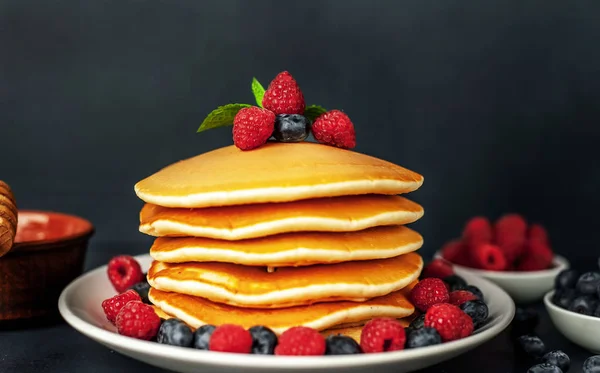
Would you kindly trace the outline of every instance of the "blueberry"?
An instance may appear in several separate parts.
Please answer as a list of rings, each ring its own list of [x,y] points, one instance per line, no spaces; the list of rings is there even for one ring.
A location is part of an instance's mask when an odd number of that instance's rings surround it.
[[[150,284],[146,281],[142,281],[131,286],[130,289],[134,290],[141,298],[143,302],[147,304],[151,304],[151,303],[148,298],[148,293],[150,289]]]
[[[600,272],[587,272],[580,276],[578,280],[576,285],[576,289],[579,293],[583,294],[592,295],[597,293],[598,286],[600,285]]]
[[[461,277],[457,275],[451,275],[446,277],[442,280],[449,285],[450,289],[450,291],[460,290],[464,289],[467,285],[466,281]]]
[[[563,371],[558,367],[554,365],[546,363],[544,363],[533,366],[527,370],[527,373],[563,373]]]
[[[484,297],[482,292],[480,289],[473,285],[466,285],[468,286],[464,287],[464,290],[468,291],[475,295],[479,300],[483,301],[484,299]]]
[[[184,323],[180,320],[173,318],[163,321],[157,335],[157,342],[163,344],[185,347],[189,347],[192,345],[193,335],[192,330]]]
[[[409,328],[413,330],[421,329],[424,326],[425,314],[422,314],[416,318],[410,323]]]
[[[551,301],[556,305],[564,309],[568,309],[578,293],[573,289],[566,288],[564,289],[556,290],[552,297]]]
[[[516,345],[518,353],[531,357],[538,358],[544,355],[545,351],[545,346],[543,342],[539,337],[532,335],[524,335],[517,338]]]
[[[442,342],[441,337],[435,328],[424,327],[423,328],[411,331],[407,336],[406,343],[406,349],[415,348],[429,346],[443,343]]]
[[[340,355],[359,354],[363,352],[359,344],[353,339],[347,336],[339,335],[330,335],[326,340],[326,348],[325,355]]]
[[[533,308],[517,308],[512,323],[512,329],[520,335],[528,334],[532,333],[539,324],[540,318],[538,312]]]
[[[573,300],[568,309],[570,311],[578,313],[584,315],[592,315],[595,311],[598,306],[598,301],[594,298],[590,296],[583,295],[579,296]]]
[[[267,355],[274,355],[274,350],[278,342],[278,339],[275,333],[270,329],[266,327],[262,326],[254,326],[249,329],[253,341],[252,346],[252,354]]]
[[[208,324],[205,324],[196,329],[193,336],[193,340],[192,347],[196,349],[203,350],[209,350],[209,346],[210,338],[212,334],[216,328],[216,326]]]
[[[562,271],[556,276],[555,281],[555,289],[574,289],[576,285],[580,275],[578,271],[571,269],[567,269]]]
[[[600,355],[596,355],[588,358],[584,361],[583,366],[583,373],[600,373]]]
[[[284,142],[299,142],[303,141],[307,138],[310,131],[310,121],[305,117],[299,114],[281,114],[276,116],[273,136],[277,141]]]
[[[479,300],[472,301],[468,301],[463,303],[459,306],[461,310],[471,317],[475,330],[479,327],[484,324],[488,317],[489,313],[488,307],[483,301]]]
[[[547,353],[541,358],[542,362],[554,365],[560,368],[563,372],[567,372],[570,367],[570,359],[567,354],[560,350],[555,350]]]

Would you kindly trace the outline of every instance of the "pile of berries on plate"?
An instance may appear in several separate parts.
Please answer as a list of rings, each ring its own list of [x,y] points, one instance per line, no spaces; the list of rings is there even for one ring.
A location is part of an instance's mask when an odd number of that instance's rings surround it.
[[[423,313],[410,324],[409,329],[415,330],[422,327],[436,330],[443,342],[464,338],[472,334],[476,330],[485,325],[489,314],[488,308],[481,290],[474,285],[470,285],[460,276],[455,274],[452,264],[442,259],[434,259],[423,270],[420,281],[413,288],[410,295],[410,299],[416,309]]]
[[[567,373],[571,367],[571,362],[569,356],[561,350],[548,350],[543,340],[539,337],[535,331],[539,323],[539,314],[532,308],[517,308],[511,327],[510,333],[513,338],[516,355],[521,363],[525,363],[532,366],[526,371],[529,373]],[[582,373],[595,373],[600,372],[600,355],[595,355],[590,357],[583,362]]]
[[[163,320],[158,316],[148,300],[149,286],[138,262],[130,256],[118,256],[109,261],[108,276],[118,294],[101,302],[108,321],[115,325],[119,334],[143,340],[155,341],[162,344],[214,351],[271,355],[338,355],[394,351],[435,345],[467,337],[484,324],[488,317],[488,308],[483,299],[483,294],[477,287],[467,284],[465,280],[455,274],[451,265],[440,259],[434,260],[424,270],[422,280],[411,289],[410,297],[417,310],[421,312],[405,329],[398,320],[391,318],[375,318],[366,323],[362,329],[359,342],[345,335],[331,335],[326,338],[316,330],[302,326],[292,327],[278,336],[266,326],[258,325],[247,329],[235,324],[205,325],[193,330],[181,320],[174,318]]]
[[[263,145],[270,139],[279,142],[301,142],[307,139],[311,132],[316,140],[320,143],[348,149],[354,148],[356,144],[356,137],[353,123],[345,113],[339,110],[332,110],[328,111],[317,105],[306,106],[304,96],[296,81],[289,72],[285,71],[278,74],[265,90],[257,80],[253,79],[252,90],[258,107],[247,104],[229,104],[218,108],[209,114],[199,128],[199,132],[209,129],[233,124],[233,137],[234,143],[240,150],[249,150],[257,148]]]
[[[148,299],[149,285],[139,263],[132,256],[121,255],[111,259],[108,264],[107,273],[109,279],[114,288],[119,294],[102,302],[102,307],[108,321],[115,325],[119,334],[145,340],[150,340],[155,336],[161,323],[160,319],[156,314]]]
[[[584,315],[598,317],[600,318],[600,272],[596,271],[581,273],[574,269],[568,269],[560,272],[555,279],[555,291],[551,299],[554,304],[564,309]]]
[[[551,248],[545,228],[539,224],[533,224],[529,225],[523,217],[517,214],[507,214],[499,218],[493,225],[486,217],[475,217],[468,221],[464,228],[461,238],[446,243],[441,251],[442,257],[450,262],[461,266],[492,271],[535,271],[548,269],[552,267],[554,254]]]

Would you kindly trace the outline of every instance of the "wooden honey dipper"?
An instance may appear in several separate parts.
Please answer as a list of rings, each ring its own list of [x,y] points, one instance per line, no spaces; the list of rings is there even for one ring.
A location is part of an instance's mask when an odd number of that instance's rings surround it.
[[[1,180],[0,181],[0,257],[7,253],[11,249],[16,235],[18,219],[18,212],[14,196],[8,184]]]

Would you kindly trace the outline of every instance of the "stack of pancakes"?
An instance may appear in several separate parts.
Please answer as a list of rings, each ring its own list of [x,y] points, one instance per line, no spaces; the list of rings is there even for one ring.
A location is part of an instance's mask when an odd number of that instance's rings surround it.
[[[391,163],[356,152],[305,142],[296,144],[269,143],[256,150],[244,152],[231,145],[174,164],[135,184],[136,194],[146,203],[140,214],[140,232],[157,237],[150,251],[154,261],[147,273],[151,287],[149,297],[163,317],[177,317],[193,328],[206,324],[237,324],[247,328],[257,325],[267,326],[278,334],[293,326],[308,326],[327,333],[334,329],[355,336],[365,322],[374,317],[406,318],[415,311],[406,294],[420,275],[423,263],[416,251],[423,244],[422,236],[403,225],[417,221],[424,214],[421,206],[399,195],[416,190],[422,185],[423,176]]]

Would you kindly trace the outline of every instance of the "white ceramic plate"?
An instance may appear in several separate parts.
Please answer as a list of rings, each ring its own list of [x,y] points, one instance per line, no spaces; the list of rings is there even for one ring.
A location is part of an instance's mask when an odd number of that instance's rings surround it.
[[[439,345],[409,350],[382,353],[339,356],[299,357],[268,356],[222,353],[218,353],[171,346],[129,338],[117,334],[114,327],[106,320],[101,307],[101,302],[115,294],[106,274],[106,265],[87,273],[72,282],[61,294],[58,305],[61,314],[70,325],[83,334],[112,349],[125,355],[152,365],[183,373],[211,372],[220,373],[238,372],[253,373],[284,372],[323,372],[334,373],[356,372],[400,373],[412,371],[427,367],[452,358],[466,352],[491,339],[508,326],[514,315],[514,304],[510,297],[500,288],[492,283],[467,273],[457,272],[470,283],[480,288],[483,292],[490,310],[490,316],[487,324],[468,338]],[[137,256],[143,268],[147,269],[151,261],[150,255]]]

